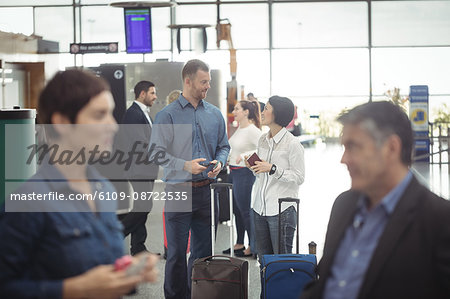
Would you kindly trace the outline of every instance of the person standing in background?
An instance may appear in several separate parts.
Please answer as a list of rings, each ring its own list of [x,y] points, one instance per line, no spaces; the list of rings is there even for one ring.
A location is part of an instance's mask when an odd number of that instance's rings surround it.
[[[262,161],[256,161],[255,166],[250,166],[246,160],[246,165],[256,174],[256,180],[252,192],[252,204],[255,226],[255,232],[257,251],[259,256],[267,254],[291,253],[294,235],[298,216],[293,203],[283,207],[281,214],[279,214],[278,203],[278,198],[289,197],[297,198],[300,185],[304,182],[305,175],[304,156],[304,149],[300,142],[291,134],[285,128],[294,116],[294,106],[291,100],[285,97],[271,96],[262,113],[262,124],[269,127],[269,132],[262,135],[258,143],[257,153]],[[281,236],[279,236],[278,218],[281,217]],[[281,248],[278,248],[278,238],[280,238]]]
[[[231,148],[229,159],[230,176],[229,177],[230,181],[233,185],[233,205],[235,217],[237,233],[237,240],[234,249],[235,255],[239,257],[247,257],[252,255],[256,249],[254,245],[254,235],[252,222],[252,218],[250,212],[252,187],[255,180],[255,176],[245,165],[244,157],[253,154],[257,149],[258,141],[262,134],[261,129],[261,119],[258,101],[250,101],[244,100],[238,102],[234,108],[233,113],[235,121],[240,125],[231,137],[229,141]],[[244,237],[246,230],[249,240],[250,246],[245,249],[244,242]],[[231,250],[227,249],[222,253],[229,254]]]
[[[295,136],[300,136],[301,134],[301,126],[300,122],[297,121],[298,117],[297,110],[297,106],[295,106],[294,115],[293,119],[292,120],[285,128]]]
[[[153,163],[147,164],[142,164],[132,163],[130,169],[125,172],[125,176],[131,184],[134,192],[138,196],[133,196],[133,204],[133,211],[118,216],[124,227],[124,236],[131,234],[131,246],[130,251],[131,255],[135,255],[140,252],[147,251],[145,244],[147,236],[146,223],[148,215],[152,208],[153,204],[152,198],[147,198],[147,195],[153,190],[154,180],[157,178],[159,166]],[[148,155],[147,151],[151,136],[152,128],[152,121],[149,114],[150,108],[157,98],[155,85],[149,81],[139,81],[134,88],[135,100],[123,116],[121,130],[118,135],[123,148],[131,149],[135,145],[141,144],[146,146],[135,146],[143,150],[145,155]]]
[[[177,100],[179,96],[182,92],[183,91],[175,89],[170,92],[166,98],[166,105],[168,105]]]
[[[254,95],[251,91],[250,93],[247,94],[247,100],[250,101],[254,101],[258,103],[259,103],[260,107],[260,110],[261,112],[264,111],[265,105],[264,103],[259,101]]]

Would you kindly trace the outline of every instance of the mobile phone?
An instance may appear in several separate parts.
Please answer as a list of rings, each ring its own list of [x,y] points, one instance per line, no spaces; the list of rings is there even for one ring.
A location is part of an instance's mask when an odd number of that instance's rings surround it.
[[[115,271],[125,270],[126,268],[132,264],[132,258],[130,255],[126,255],[119,258],[115,261],[114,267],[115,265]]]
[[[214,165],[213,169],[211,170],[214,170],[218,167],[220,162],[216,162]]]
[[[203,161],[198,163],[201,164],[199,165],[206,167],[210,166],[211,162],[209,161]]]
[[[250,166],[254,166],[256,161],[262,161],[256,153],[254,153],[247,159],[247,163],[248,162]]]

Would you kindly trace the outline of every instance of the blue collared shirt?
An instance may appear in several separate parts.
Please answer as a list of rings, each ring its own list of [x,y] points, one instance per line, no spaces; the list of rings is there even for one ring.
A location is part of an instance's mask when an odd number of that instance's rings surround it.
[[[79,275],[98,265],[113,264],[115,260],[124,254],[122,227],[114,212],[95,213],[89,212],[8,212],[0,211],[0,298],[62,298],[63,279]],[[33,192],[43,194],[58,191],[66,194],[78,192],[71,189],[67,181],[55,167],[47,164],[42,166],[35,175],[15,192],[25,194]],[[88,167],[87,173],[89,180],[93,182],[93,190],[100,190],[104,192],[115,192],[114,187],[108,181],[101,177],[93,167]],[[97,203],[97,207],[100,211],[102,203]]]
[[[226,163],[230,148],[228,141],[224,119],[222,114],[218,108],[202,99],[196,109],[181,94],[178,99],[157,113],[154,123],[152,134],[151,144],[155,143],[157,151],[163,151],[168,162],[163,164],[165,175],[165,181],[171,182],[188,181],[196,181],[203,180],[208,178],[207,174],[210,169],[196,175],[192,175],[183,170],[184,162],[199,158],[204,158],[208,161],[216,160],[221,162],[223,167]]]
[[[400,183],[382,199],[381,203],[368,212],[367,206],[367,198],[362,196],[359,200],[358,205],[358,209],[354,217],[352,225],[348,227],[337,251],[331,270],[331,274],[326,283],[323,298],[328,299],[352,299],[357,298],[374,251],[388,221],[398,202],[412,178],[412,174],[410,171]]]

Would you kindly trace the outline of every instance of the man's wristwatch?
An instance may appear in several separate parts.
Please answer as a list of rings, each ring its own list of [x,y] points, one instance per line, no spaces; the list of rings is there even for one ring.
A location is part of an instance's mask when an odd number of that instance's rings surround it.
[[[276,165],[274,164],[273,163],[269,172],[269,175],[273,175],[276,171]]]

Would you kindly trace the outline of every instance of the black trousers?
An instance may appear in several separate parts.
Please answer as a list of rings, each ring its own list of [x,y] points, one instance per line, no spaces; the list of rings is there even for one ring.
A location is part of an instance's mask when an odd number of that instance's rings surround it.
[[[134,192],[131,198],[135,198],[138,200],[133,200],[133,210],[127,214],[119,215],[119,219],[122,223],[124,227],[124,235],[125,237],[131,234],[130,249],[130,253],[133,255],[146,250],[145,242],[147,237],[147,231],[145,226],[149,212],[151,211],[153,204],[153,199],[148,196],[148,192],[152,192],[154,181],[152,180],[130,180],[131,185],[133,186]]]

